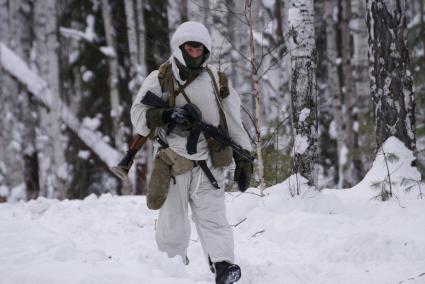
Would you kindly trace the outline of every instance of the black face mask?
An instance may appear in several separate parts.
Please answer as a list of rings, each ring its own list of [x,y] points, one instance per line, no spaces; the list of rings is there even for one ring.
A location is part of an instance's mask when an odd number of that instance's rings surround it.
[[[193,68],[189,68],[185,66],[176,58],[175,57],[175,62],[177,67],[179,71],[180,78],[184,81],[188,79],[190,77],[195,77],[202,72],[204,68],[202,67],[194,69]]]
[[[186,80],[190,77],[192,77],[196,76],[200,73],[201,73],[203,69],[202,65],[209,57],[209,53],[208,49],[204,46],[204,51],[203,55],[199,56],[198,58],[194,58],[189,55],[183,47],[183,45],[180,46],[180,47],[183,57],[186,66],[180,62],[176,59],[175,60],[177,66],[179,70],[179,75],[182,80]],[[194,47],[198,47],[202,45],[201,43],[195,42],[189,42],[190,45]]]
[[[183,46],[185,45],[183,43],[180,47],[186,66],[190,69],[196,69],[200,68],[203,63],[209,58],[209,53],[208,49],[204,46],[204,50],[203,55],[200,56],[196,58],[191,57],[186,51]],[[198,42],[186,42],[185,44],[188,44],[196,48],[202,46],[202,44]]]

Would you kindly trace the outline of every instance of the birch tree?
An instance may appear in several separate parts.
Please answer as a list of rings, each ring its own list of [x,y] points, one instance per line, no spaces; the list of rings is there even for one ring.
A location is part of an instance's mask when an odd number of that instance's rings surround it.
[[[343,0],[341,3],[341,47],[342,61],[343,83],[342,89],[344,96],[344,118],[345,122],[344,135],[344,143],[345,149],[341,149],[342,153],[340,151],[340,167],[342,167],[342,173],[344,177],[344,187],[352,187],[359,179],[358,174],[353,164],[354,156],[354,144],[353,121],[354,95],[353,74],[351,59],[352,54],[351,41],[351,31],[349,25],[351,17],[351,2],[347,0]]]
[[[292,120],[295,134],[294,149],[294,171],[304,176],[312,186],[317,186],[317,171],[316,167],[317,159],[317,118],[316,103],[315,54],[314,12],[313,0],[293,0],[289,13],[288,19],[292,35],[290,43],[291,55],[291,87],[292,109]]]
[[[364,176],[366,172],[371,166],[374,157],[374,151],[373,147],[375,138],[372,126],[373,125],[370,88],[369,76],[368,71],[369,67],[368,54],[368,33],[365,16],[366,10],[365,0],[351,0],[352,13],[350,22],[350,26],[352,30],[353,40],[353,53],[352,64],[354,71],[353,75],[355,94],[355,110],[353,114],[355,118],[354,124],[356,131],[355,143],[359,153],[354,158],[354,162],[360,171],[360,176]]]
[[[405,143],[406,147],[412,150],[416,150],[415,117],[415,109],[414,94],[412,88],[412,78],[408,69],[409,65],[409,53],[406,41],[406,0],[367,0],[367,22],[369,37],[369,54],[371,94],[373,102],[376,136],[378,148],[389,136],[395,136]]]
[[[20,128],[22,137],[21,150],[21,154],[23,162],[23,179],[25,183],[26,194],[27,200],[37,198],[39,194],[39,179],[38,152],[36,144],[36,140],[37,136],[36,129],[38,118],[37,108],[27,92],[21,85],[18,85],[16,91],[20,96],[19,105],[20,119],[22,128]],[[33,39],[32,24],[33,12],[31,4],[31,0],[18,0],[16,1],[11,1],[10,6],[11,21],[9,22],[12,32],[13,40],[16,44],[14,49],[17,54],[27,62],[29,62]]]
[[[252,4],[252,0],[246,0],[245,5],[245,14],[247,19],[249,36],[250,57],[250,61],[252,80],[254,86],[255,116],[255,123],[256,133],[255,137],[256,147],[256,151],[258,163],[258,173],[260,181],[259,187],[262,195],[265,188],[264,173],[264,169],[262,152],[261,125],[261,113],[260,94],[259,79],[256,58],[254,43],[253,32],[253,27],[252,10],[251,12]]]
[[[44,134],[43,145],[41,147],[42,151],[40,159],[40,182],[43,195],[49,197],[56,197],[61,199],[66,197],[65,179],[66,177],[66,167],[63,148],[63,144],[60,119],[61,103],[60,94],[61,90],[59,66],[58,46],[59,46],[57,30],[57,0],[48,0],[44,1],[36,1],[34,4],[34,17],[35,21],[34,30],[36,41],[36,47],[37,55],[35,59],[35,63],[42,77],[45,78],[52,92],[52,98],[53,106],[48,114],[45,110],[41,110],[40,117],[41,128]]]
[[[342,153],[344,148],[346,147],[344,143],[343,126],[342,105],[340,86],[337,64],[337,37],[334,19],[334,9],[336,2],[333,0],[325,0],[325,10],[326,34],[327,74],[327,79],[329,90],[331,96],[333,108],[333,121],[335,129],[335,134],[337,159],[338,175],[338,187],[342,188],[344,183],[343,160]]]
[[[19,157],[21,156],[22,138],[20,129],[22,125],[19,123],[20,117],[19,111],[20,107],[15,97],[18,91],[18,87],[11,77],[7,76],[6,72],[0,67],[0,95],[1,99],[0,108],[0,113],[2,116],[0,123],[0,152],[1,161],[5,161],[0,166],[0,170],[2,177],[2,183],[9,191],[16,187],[22,183],[23,169],[22,161]],[[13,28],[10,24],[13,20],[11,5],[10,1],[6,0],[0,0],[0,40],[9,44],[13,43],[15,48],[18,43],[14,41]],[[8,192],[3,194],[8,195]]]
[[[167,0],[146,0],[146,3],[144,7],[144,13],[145,39],[145,59],[147,74],[158,68],[160,64],[161,64],[167,60],[170,54],[169,39],[169,35]]]
[[[102,0],[101,4],[102,6],[102,14],[107,45],[107,48],[104,53],[108,56],[109,78],[108,82],[110,90],[109,89],[110,95],[111,115],[113,123],[114,144],[120,151],[124,151],[124,139],[122,131],[122,128],[120,124],[120,120],[122,109],[120,102],[118,86],[119,76],[119,68],[116,50],[116,46],[115,33],[112,23],[111,13],[111,9],[108,0]]]

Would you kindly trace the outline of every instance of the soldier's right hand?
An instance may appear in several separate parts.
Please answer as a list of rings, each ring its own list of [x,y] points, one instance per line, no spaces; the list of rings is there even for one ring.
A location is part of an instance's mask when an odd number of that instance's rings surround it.
[[[165,123],[175,124],[185,127],[183,128],[188,128],[194,124],[202,120],[202,115],[199,109],[196,105],[192,104],[187,104],[182,107],[178,107],[170,109],[165,110],[163,118]]]

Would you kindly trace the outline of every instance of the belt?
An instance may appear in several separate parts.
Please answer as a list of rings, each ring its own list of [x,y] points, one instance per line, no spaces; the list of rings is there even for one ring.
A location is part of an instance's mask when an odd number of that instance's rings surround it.
[[[215,189],[220,189],[220,188],[217,181],[214,176],[210,170],[207,165],[206,160],[201,160],[197,161],[193,161],[195,162],[195,165],[199,165],[203,172],[204,172],[208,179]],[[164,149],[169,147],[169,145],[158,136],[155,136],[155,140],[160,144],[161,148],[165,148]]]

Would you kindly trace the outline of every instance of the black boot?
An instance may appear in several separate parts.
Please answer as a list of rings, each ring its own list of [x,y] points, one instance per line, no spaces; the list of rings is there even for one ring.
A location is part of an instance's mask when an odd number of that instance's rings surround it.
[[[214,263],[215,272],[216,278],[216,284],[231,284],[238,281],[240,279],[241,275],[241,271],[239,266],[225,261],[220,262]]]

